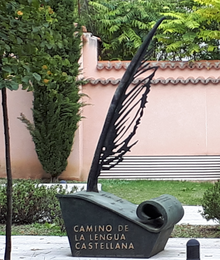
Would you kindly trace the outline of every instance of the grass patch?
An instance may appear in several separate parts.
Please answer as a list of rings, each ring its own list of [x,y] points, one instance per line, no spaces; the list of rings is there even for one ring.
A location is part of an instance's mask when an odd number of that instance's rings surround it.
[[[175,225],[174,229],[171,235],[172,238],[176,237],[177,238],[220,238],[220,226],[216,225],[212,226],[206,225],[208,226],[192,225]]]
[[[175,225],[175,226],[171,235],[172,238],[220,238],[220,226],[216,225],[217,226],[205,226],[195,225],[197,226],[191,225]],[[12,225],[12,235],[16,235],[23,236],[21,235],[43,236],[66,236],[66,231],[62,232],[59,227],[52,224],[45,223],[43,224],[35,223],[37,224],[25,225]],[[5,235],[5,225],[0,225],[0,235]]]
[[[100,179],[99,181],[102,185],[102,190],[114,194],[131,202],[137,204],[149,199],[157,197],[163,194],[169,194],[174,196],[184,205],[201,205],[201,201],[203,197],[204,192],[213,185],[212,182],[208,182],[176,181],[169,181],[137,180],[110,180]],[[220,225],[212,226],[175,225],[174,229],[170,237],[191,238],[220,238]],[[12,225],[12,235],[59,236],[66,236],[66,232],[61,231],[58,225],[46,223],[42,224],[38,223],[27,225]],[[0,235],[5,235],[5,225],[0,225]],[[0,179],[0,183],[5,183],[6,179]]]
[[[61,231],[59,226],[54,225],[56,224],[43,223],[45,224],[36,223],[35,224],[23,225],[12,225],[12,235],[23,235],[42,236],[66,236],[66,232],[65,231]],[[0,224],[0,235],[5,235],[5,225]]]
[[[214,184],[210,181],[187,181],[149,180],[129,180],[107,179],[99,179],[99,181],[102,185],[102,190],[113,194],[117,196],[125,199],[133,203],[138,204],[146,200],[157,197],[163,194],[168,194],[172,195],[178,199],[183,205],[201,205],[201,201],[203,197],[204,192]],[[5,178],[0,179],[0,184],[6,184],[6,179]],[[82,183],[80,182],[72,181],[68,181],[68,183]],[[16,180],[13,181],[16,182]]]
[[[201,201],[204,193],[207,189],[213,185],[211,182],[202,182],[180,181],[166,181],[160,180],[156,181],[150,180],[108,180],[100,179],[99,181],[102,185],[102,190],[113,194],[117,196],[127,200],[133,203],[138,204],[146,200],[157,197],[163,194],[168,194],[172,195],[178,199],[183,205],[201,205]]]

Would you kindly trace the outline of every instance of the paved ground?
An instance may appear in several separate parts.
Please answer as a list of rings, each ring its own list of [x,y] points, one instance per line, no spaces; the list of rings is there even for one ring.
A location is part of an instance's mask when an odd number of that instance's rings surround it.
[[[67,237],[25,236],[13,236],[12,241],[12,260],[62,260],[73,259],[73,257],[71,255],[70,249]],[[170,238],[166,246],[164,251],[151,258],[153,260],[186,260],[186,244],[189,239],[175,238]],[[220,260],[220,239],[197,239],[200,243],[201,260]],[[185,213],[184,218],[178,223],[182,224],[205,225],[213,225],[217,223],[209,222],[202,218],[199,212],[203,209],[200,207],[188,206],[184,207]],[[4,253],[5,247],[5,237],[0,235],[0,260],[3,260]],[[92,259],[94,260],[98,258],[74,258],[74,259],[78,259],[87,260]],[[109,258],[104,258],[106,260]]]
[[[177,224],[184,224],[201,225],[214,225],[218,224],[212,221],[213,220],[207,221],[206,220],[206,219],[202,217],[201,213],[203,209],[202,208],[201,206],[183,206],[184,210],[184,215],[180,222]],[[220,260],[220,258],[218,259]]]
[[[17,236],[13,237],[13,241],[12,260],[69,260],[73,259],[70,250],[67,237],[52,237]],[[164,251],[163,251],[151,258],[153,260],[186,260],[186,244],[189,239],[174,238],[169,239]],[[199,239],[200,244],[201,260],[220,260],[220,239]],[[1,260],[3,260],[4,246],[4,241],[3,237],[0,237],[0,254]],[[73,258],[76,259],[87,260],[91,259],[95,260],[99,258]],[[107,260],[108,258],[104,258]],[[98,259],[101,260],[101,258]]]

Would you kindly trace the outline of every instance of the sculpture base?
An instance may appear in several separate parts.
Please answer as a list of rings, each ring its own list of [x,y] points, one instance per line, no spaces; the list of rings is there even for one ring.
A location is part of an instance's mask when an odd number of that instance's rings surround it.
[[[135,258],[148,258],[163,250],[172,231],[175,223],[163,226],[160,222],[154,221],[147,224],[142,223],[136,214],[137,206],[112,194],[101,191],[100,193],[90,192],[82,192],[66,195],[56,195],[59,199],[63,217],[69,241],[73,257],[112,257]]]

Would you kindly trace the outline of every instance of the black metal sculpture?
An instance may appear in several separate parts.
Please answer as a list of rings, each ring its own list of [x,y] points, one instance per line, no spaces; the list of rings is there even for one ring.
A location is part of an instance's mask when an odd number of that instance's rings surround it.
[[[115,93],[110,106],[96,149],[87,181],[87,191],[98,192],[97,185],[98,180],[101,170],[107,170],[112,168],[123,160],[123,155],[133,146],[138,142],[129,143],[135,134],[141,118],[143,114],[143,111],[147,102],[147,94],[149,93],[151,81],[158,67],[150,67],[148,60],[152,52],[148,50],[149,45],[158,27],[165,18],[161,18],[150,32],[132,60],[123,77]],[[133,88],[129,88],[130,84],[141,75],[149,71],[149,75],[145,78],[139,81]]]
[[[73,257],[93,257],[136,258],[148,258],[162,251],[165,246],[176,223],[183,217],[184,211],[180,202],[171,195],[165,194],[157,198],[142,202],[139,206],[109,193],[102,191],[98,192],[97,187],[98,177],[102,169],[110,169],[123,160],[123,156],[136,142],[130,143],[140,122],[147,99],[147,95],[150,89],[150,84],[157,67],[150,67],[147,61],[150,53],[147,49],[154,34],[157,28],[163,19],[161,19],[154,27],[133,59],[116,91],[109,109],[99,141],[96,149],[87,184],[87,192],[83,191],[65,195],[61,194],[57,195],[59,199],[66,229]],[[145,72],[148,72],[148,76],[141,80],[132,88],[128,88],[132,82]]]

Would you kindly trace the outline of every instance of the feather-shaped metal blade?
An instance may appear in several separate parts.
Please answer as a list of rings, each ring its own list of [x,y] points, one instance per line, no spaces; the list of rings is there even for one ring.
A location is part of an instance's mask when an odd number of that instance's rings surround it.
[[[151,53],[148,49],[150,43],[158,27],[165,18],[161,18],[150,32],[132,60],[123,77],[114,95],[108,111],[104,125],[97,146],[92,163],[87,182],[87,191],[91,191],[98,192],[97,187],[98,177],[100,174],[101,170],[109,170],[122,161],[124,154],[130,150],[133,145],[135,145],[137,141],[131,141],[136,132],[142,116],[147,100],[147,95],[150,90],[150,83],[158,67],[149,67],[149,63],[147,61],[149,58]],[[148,73],[143,80],[139,80],[134,87],[130,88],[129,87],[133,81],[142,75],[144,73]]]

